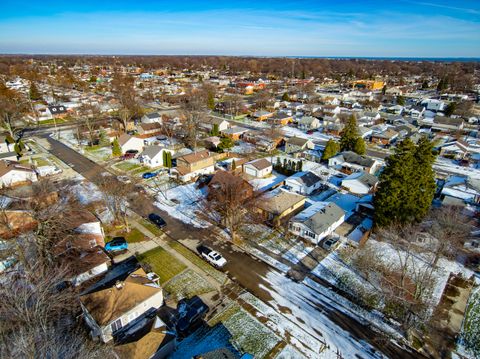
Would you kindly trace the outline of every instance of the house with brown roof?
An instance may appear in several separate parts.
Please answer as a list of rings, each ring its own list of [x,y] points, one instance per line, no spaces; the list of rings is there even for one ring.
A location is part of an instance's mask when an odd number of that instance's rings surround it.
[[[273,169],[272,164],[271,162],[264,158],[260,158],[249,162],[244,164],[243,165],[243,172],[248,175],[259,178],[265,177],[271,174]]]
[[[208,200],[219,200],[217,201],[233,200],[241,202],[250,198],[253,196],[253,186],[249,183],[239,176],[234,175],[226,171],[217,171],[208,185],[209,190],[208,193]]]
[[[80,296],[80,302],[85,320],[91,331],[92,337],[99,338],[105,343],[111,341],[114,337],[119,335],[122,331],[126,331],[145,317],[149,313],[156,310],[162,306],[164,302],[163,291],[158,282],[158,276],[153,273],[147,273],[141,268],[130,274],[124,281],[118,281],[113,286],[86,294]]]
[[[37,181],[37,174],[33,166],[21,164],[20,162],[7,160],[0,160],[0,187],[8,187]]]
[[[121,341],[114,349],[114,354],[117,359],[160,359],[167,358],[176,348],[176,337],[174,333],[169,331],[165,323],[157,316],[156,316],[143,327],[132,335]]]
[[[179,180],[183,182],[187,182],[203,174],[211,174],[215,172],[215,168],[214,165],[216,160],[223,156],[223,154],[216,153],[205,150],[201,150],[203,151],[196,152],[183,156],[176,158],[177,167],[172,169],[171,172],[174,176],[175,174]]]
[[[306,197],[280,188],[275,190],[268,192],[262,196],[258,202],[257,207],[259,213],[267,222],[277,225],[283,220],[303,210],[305,203]]]
[[[139,135],[142,137],[156,136],[155,135],[160,133],[162,128],[162,124],[156,122],[154,123],[142,123],[137,126],[137,130]]]

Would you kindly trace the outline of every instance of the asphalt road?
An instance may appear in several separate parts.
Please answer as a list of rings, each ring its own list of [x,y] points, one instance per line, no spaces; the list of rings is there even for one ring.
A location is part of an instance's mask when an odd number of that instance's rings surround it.
[[[228,263],[225,268],[230,278],[264,302],[272,301],[271,293],[265,289],[272,286],[266,279],[267,272],[277,271],[264,262],[250,256],[244,252],[240,251],[229,242],[219,240],[210,230],[194,228],[182,222],[153,206],[153,198],[138,193],[129,200],[130,208],[138,214],[144,217],[153,212],[157,213],[163,217],[167,223],[165,232],[171,240],[196,239],[218,251],[227,259]],[[335,308],[335,303],[331,303],[328,307],[318,306],[319,312],[327,313],[330,320],[359,340],[368,342],[370,345],[391,358],[417,358],[421,356],[417,353],[413,353],[401,348],[384,337],[370,327],[343,313]],[[50,147],[49,152],[64,162],[71,165],[74,170],[93,182],[99,173],[107,172],[107,170],[58,141],[46,135],[42,135],[48,140]]]

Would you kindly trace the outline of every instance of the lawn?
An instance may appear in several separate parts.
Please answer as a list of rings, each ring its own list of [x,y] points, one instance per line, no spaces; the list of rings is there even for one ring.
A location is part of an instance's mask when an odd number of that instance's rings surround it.
[[[163,234],[163,233],[160,228],[159,228],[154,224],[142,218],[139,222],[140,224],[146,228],[153,234],[156,236],[159,236]]]
[[[190,250],[184,246],[180,243],[176,242],[169,242],[169,246],[181,254],[181,255],[201,269],[206,273],[211,276],[220,283],[224,282],[226,278],[225,274],[217,270]]]
[[[122,171],[127,172],[134,170],[141,167],[139,164],[125,161],[126,162],[122,162],[115,165],[114,167]]]
[[[169,253],[162,247],[158,247],[138,255],[137,256],[138,260],[143,263],[149,264],[154,272],[160,277],[160,282],[164,284],[174,277],[178,275],[187,268],[186,266]]]
[[[106,243],[110,241],[115,237],[124,237],[128,243],[136,243],[148,240],[148,237],[143,234],[140,230],[134,227],[130,226],[130,232],[125,232],[123,225],[118,228],[112,227],[104,227],[104,229],[107,234],[105,240]]]
[[[68,121],[67,119],[60,119],[60,118],[55,120],[53,119],[39,121],[39,124],[42,125],[49,125],[54,124],[56,123],[57,125]]]
[[[471,296],[467,309],[465,316],[463,328],[462,333],[462,341],[466,349],[475,357],[480,357],[480,294],[480,290],[477,289]]]
[[[204,279],[198,274],[192,270],[190,268],[176,276],[163,287],[169,293],[175,296],[177,300],[184,298],[190,298],[194,296],[210,292],[216,290],[209,282]]]

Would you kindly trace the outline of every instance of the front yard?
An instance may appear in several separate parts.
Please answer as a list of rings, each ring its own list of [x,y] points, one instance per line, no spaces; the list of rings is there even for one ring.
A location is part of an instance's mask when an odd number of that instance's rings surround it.
[[[148,264],[155,273],[159,275],[161,284],[163,285],[186,269],[187,267],[171,254],[161,247],[158,247],[138,255],[137,259],[142,263]]]

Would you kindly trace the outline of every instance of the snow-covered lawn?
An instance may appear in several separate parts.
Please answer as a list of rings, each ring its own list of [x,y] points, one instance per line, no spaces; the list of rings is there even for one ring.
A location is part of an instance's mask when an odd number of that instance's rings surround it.
[[[77,197],[81,204],[88,204],[94,202],[103,200],[102,193],[94,183],[83,181],[78,183],[71,187],[72,193]]]
[[[440,157],[435,160],[433,167],[436,171],[445,172],[452,174],[457,174],[470,177],[476,179],[480,179],[480,170],[475,168],[460,166],[451,160],[444,158]]]
[[[274,171],[273,171],[271,176],[264,178],[258,178],[250,180],[249,182],[253,187],[255,191],[259,191],[264,192],[285,180],[286,176],[279,174]]]
[[[190,224],[198,228],[205,228],[209,226],[209,223],[198,217],[198,213],[203,212],[200,204],[203,200],[205,196],[204,191],[197,189],[195,183],[190,184],[178,186],[164,191],[164,195],[161,194],[157,195],[155,205],[160,209],[168,213],[169,215],[178,219],[185,223]]]
[[[184,298],[190,298],[194,296],[210,292],[216,290],[209,282],[204,279],[198,274],[190,269],[188,269],[177,275],[167,282],[164,288],[167,292],[175,296],[177,300]]]
[[[243,154],[247,154],[252,153],[256,151],[256,149],[255,145],[246,142],[240,141],[233,147],[229,150],[230,152],[234,153]]]
[[[303,241],[298,241],[298,242],[288,249],[288,251],[283,254],[283,258],[284,258],[288,260],[294,264],[298,263],[312,251],[315,247],[312,245],[307,245],[302,242]]]
[[[250,254],[262,260],[278,270],[283,273],[287,273],[289,271],[290,267],[290,266],[284,264],[275,259],[259,250],[250,246],[247,245],[249,244],[245,244],[244,246],[249,248],[246,248]]]

